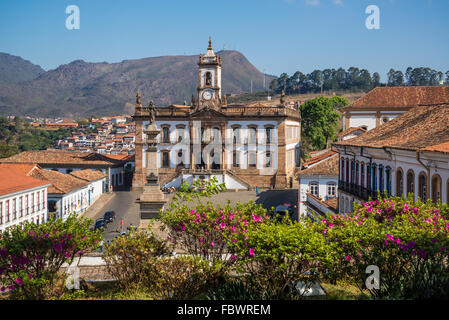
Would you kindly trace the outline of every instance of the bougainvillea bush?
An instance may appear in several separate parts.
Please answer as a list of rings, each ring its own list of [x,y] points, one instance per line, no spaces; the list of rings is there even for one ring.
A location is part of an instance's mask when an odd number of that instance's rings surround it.
[[[331,266],[334,258],[333,254],[322,233],[314,232],[310,221],[292,222],[285,219],[281,222],[273,220],[255,228],[250,226],[244,239],[235,243],[237,264],[239,272],[245,276],[244,280],[250,288],[259,293],[261,299],[294,299],[301,298],[303,293],[308,290],[299,291],[296,287],[299,281],[308,288],[321,278],[322,274]]]
[[[168,229],[168,236],[170,241],[189,254],[215,263],[219,262],[223,265],[231,265],[235,262],[235,258],[228,244],[244,240],[249,228],[262,225],[269,219],[265,209],[260,205],[251,202],[243,204],[239,203],[232,207],[229,203],[222,207],[208,202],[204,203],[201,197],[209,197],[225,190],[224,184],[218,186],[215,179],[205,182],[195,181],[193,190],[189,189],[187,185],[183,186],[181,192],[177,193],[169,208],[161,214],[161,220]],[[196,201],[193,206],[187,204]]]
[[[11,299],[45,299],[61,297],[65,290],[65,282],[66,276],[59,271],[65,262],[71,264],[75,257],[80,257],[87,252],[97,247],[103,234],[99,231],[90,232],[91,220],[82,218],[78,219],[75,215],[71,215],[65,221],[58,219],[37,225],[29,222],[8,228],[0,236],[0,288],[2,292],[9,291]]]
[[[330,216],[314,226],[315,230],[325,236],[327,242],[331,245],[338,258],[330,276],[339,279],[349,280],[362,289],[367,289],[365,281],[368,276],[365,269],[370,265],[378,266],[380,273],[380,288],[369,290],[372,296],[377,298],[408,299],[439,298],[448,297],[449,273],[448,261],[449,247],[449,209],[447,205],[436,205],[429,201],[425,203],[420,201],[414,202],[412,197],[405,199],[397,197],[380,197],[379,200],[372,200],[365,203],[356,205],[353,213],[342,215],[336,215]]]

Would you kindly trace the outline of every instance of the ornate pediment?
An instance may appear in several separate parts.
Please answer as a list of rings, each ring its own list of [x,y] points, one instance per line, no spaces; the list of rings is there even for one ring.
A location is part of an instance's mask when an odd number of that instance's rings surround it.
[[[193,118],[197,118],[202,120],[205,119],[212,120],[224,118],[226,117],[226,115],[220,111],[214,110],[216,109],[203,108],[191,114],[192,119]]]

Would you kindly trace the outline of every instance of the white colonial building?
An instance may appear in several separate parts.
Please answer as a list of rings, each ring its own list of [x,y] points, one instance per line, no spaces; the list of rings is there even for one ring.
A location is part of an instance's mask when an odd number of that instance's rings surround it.
[[[19,172],[6,166],[0,166],[0,176],[1,180],[0,187],[0,232],[11,226],[17,225],[26,221],[38,224],[47,220],[47,190],[50,185],[47,181],[44,181],[27,176],[25,173]]]
[[[148,147],[146,131],[153,117],[160,132],[157,145],[157,164],[160,185],[178,187],[185,181],[190,183],[197,179],[207,180],[213,177],[226,184],[228,189],[275,188],[284,188],[293,185],[295,171],[300,161],[300,113],[298,105],[289,106],[281,97],[281,105],[257,105],[228,104],[222,92],[221,70],[222,66],[221,56],[215,54],[210,40],[206,54],[199,56],[197,98],[193,96],[190,105],[172,105],[165,107],[155,107],[151,101],[148,107],[142,107],[140,93],[137,97],[134,119],[136,123],[135,162],[135,170],[133,188],[142,188],[146,182],[147,154]]]
[[[299,194],[299,200],[298,207],[300,216],[306,216],[312,210],[319,214],[324,214],[329,211],[336,212],[337,210],[338,184],[338,176],[339,172],[338,161],[338,153],[333,151],[328,150],[309,159],[303,164],[303,169],[298,172]],[[327,208],[326,210],[321,208]]]
[[[417,106],[424,105],[434,105],[449,102],[449,86],[408,86],[406,87],[377,87],[353,103],[340,109],[343,114],[343,130],[360,127],[367,130],[373,129],[391,120]]]
[[[405,196],[413,192],[415,200],[419,198],[425,200],[430,199],[436,202],[448,203],[449,199],[449,104],[422,106],[414,108],[393,120],[356,138],[338,142],[334,144],[340,155],[339,202],[339,211],[342,213],[352,211],[353,203],[366,201],[369,197],[376,198],[377,191],[386,192],[390,195]]]

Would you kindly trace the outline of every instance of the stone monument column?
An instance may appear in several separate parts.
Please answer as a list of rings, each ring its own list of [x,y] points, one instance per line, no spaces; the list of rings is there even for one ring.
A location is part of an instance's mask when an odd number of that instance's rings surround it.
[[[155,121],[155,111],[154,106],[151,101],[148,109],[150,116],[150,123],[144,131],[146,138],[147,149],[146,152],[146,182],[143,188],[143,191],[140,197],[137,201],[140,206],[140,214],[141,224],[146,220],[156,218],[159,216],[159,210],[162,209],[167,201],[163,193],[160,189],[158,177],[157,158],[157,142],[156,137],[161,132],[157,128]]]

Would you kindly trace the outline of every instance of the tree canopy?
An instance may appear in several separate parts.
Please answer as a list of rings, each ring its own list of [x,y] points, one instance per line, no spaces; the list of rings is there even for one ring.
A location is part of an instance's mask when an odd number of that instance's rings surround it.
[[[333,138],[337,131],[338,123],[341,115],[336,111],[339,107],[348,105],[348,101],[344,98],[340,97],[334,97],[330,98],[326,97],[318,97],[308,101],[301,105],[302,129],[302,136],[307,139],[305,140],[310,142],[314,149],[322,149],[326,148],[328,141]]]

